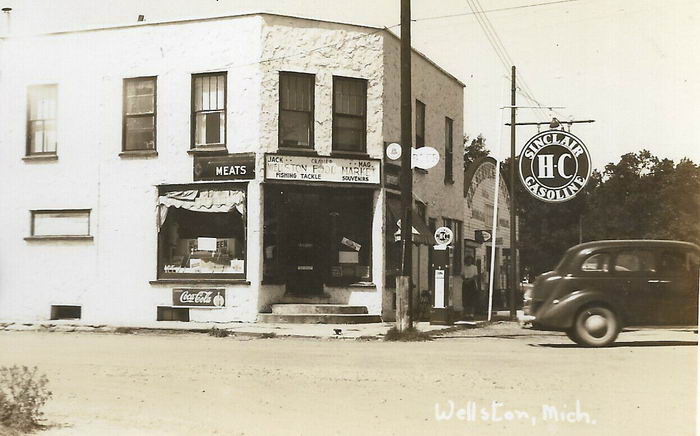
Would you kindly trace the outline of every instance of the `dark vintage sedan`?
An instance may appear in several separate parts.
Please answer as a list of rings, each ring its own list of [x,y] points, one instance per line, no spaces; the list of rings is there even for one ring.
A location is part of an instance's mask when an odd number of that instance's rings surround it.
[[[533,328],[554,331],[563,331],[576,343],[586,346],[605,346],[614,342],[623,327],[640,326],[694,326],[697,330],[698,320],[698,299],[700,256],[700,246],[686,242],[654,240],[609,240],[583,243],[569,249],[554,270],[538,276],[525,295],[524,320],[532,323]]]

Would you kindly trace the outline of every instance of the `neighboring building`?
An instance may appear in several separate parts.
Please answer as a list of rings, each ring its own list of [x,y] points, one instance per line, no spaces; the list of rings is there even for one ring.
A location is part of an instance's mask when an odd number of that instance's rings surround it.
[[[397,191],[391,189],[395,168],[383,160],[385,144],[400,140],[399,38],[384,29],[261,13],[227,17],[129,25],[4,39],[1,63],[0,92],[5,103],[0,106],[0,184],[5,201],[0,216],[0,319],[36,320],[78,318],[87,323],[140,324],[156,320],[255,321],[275,303],[332,303],[365,306],[369,314],[391,319],[395,310],[390,257],[396,224],[390,206]],[[414,176],[418,215],[423,216],[415,267],[418,288],[429,289],[429,226],[450,225],[461,233],[463,166],[460,144],[463,130],[463,84],[416,51],[413,55],[413,97],[422,104],[416,138],[440,151],[440,165]],[[454,263],[461,265],[461,235]]]
[[[479,272],[480,292],[480,311],[487,312],[487,297],[489,289],[490,268],[493,244],[495,240],[494,281],[494,308],[507,308],[507,293],[510,276],[509,266],[511,257],[510,242],[510,197],[507,180],[501,172],[498,193],[497,228],[493,236],[493,219],[495,206],[496,160],[490,157],[485,157],[474,162],[466,169],[464,181],[464,234],[465,256],[472,256]]]

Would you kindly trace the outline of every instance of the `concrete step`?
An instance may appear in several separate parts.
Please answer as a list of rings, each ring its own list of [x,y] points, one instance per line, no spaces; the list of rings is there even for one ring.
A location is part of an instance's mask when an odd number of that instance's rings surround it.
[[[380,315],[356,314],[285,314],[263,313],[258,315],[258,321],[266,323],[285,323],[308,324],[349,324],[372,323],[378,323],[382,321]]]
[[[292,314],[367,314],[369,310],[364,306],[358,306],[334,304],[272,304],[272,313],[280,315]]]

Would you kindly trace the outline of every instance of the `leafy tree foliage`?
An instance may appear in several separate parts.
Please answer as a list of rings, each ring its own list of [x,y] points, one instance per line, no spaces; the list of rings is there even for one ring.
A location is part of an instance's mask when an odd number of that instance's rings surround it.
[[[646,149],[635,153],[624,154],[617,163],[608,163],[602,172],[594,171],[586,187],[572,200],[561,203],[549,203],[538,200],[525,189],[517,177],[515,185],[519,224],[520,267],[521,273],[526,267],[535,275],[552,269],[567,249],[581,242],[606,239],[675,239],[700,244],[700,166],[685,158],[676,164],[670,159],[660,159]],[[502,162],[502,172],[510,186],[509,173],[510,159]]]
[[[464,148],[464,169],[467,170],[472,163],[490,154],[489,150],[486,147],[486,141],[482,134],[480,134],[475,138],[470,140],[470,136],[464,136],[463,142]]]
[[[595,171],[585,189],[572,200],[562,203],[545,203],[534,198],[518,183],[519,200],[521,265],[529,267],[532,272],[539,273],[553,268],[565,250],[579,242],[607,239],[672,239],[700,243],[700,166],[685,158],[677,164],[668,159],[660,159],[645,149],[636,153],[627,153],[616,163],[609,163],[602,173]]]

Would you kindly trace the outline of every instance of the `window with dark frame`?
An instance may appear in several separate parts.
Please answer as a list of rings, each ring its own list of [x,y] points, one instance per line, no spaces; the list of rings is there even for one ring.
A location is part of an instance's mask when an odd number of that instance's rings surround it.
[[[314,94],[315,76],[311,74],[284,72],[280,72],[279,94],[279,147],[308,148],[313,148],[314,142]]]
[[[225,147],[226,141],[226,81],[227,75],[224,71],[220,73],[213,73],[197,74],[192,76],[192,148],[221,147]]]
[[[425,146],[425,104],[418,100],[416,100],[416,116],[415,124],[416,133],[415,142],[415,147],[418,148]]]
[[[56,124],[57,112],[57,85],[47,85],[29,86],[28,91],[27,146],[26,155],[45,155],[56,154],[57,142]]]
[[[333,151],[359,152],[364,153],[366,149],[366,114],[367,92],[367,80],[361,79],[338,77],[333,77]]]
[[[130,151],[155,150],[156,136],[156,77],[143,77],[139,78],[124,79],[124,105],[123,128],[123,151]]]
[[[454,183],[453,172],[453,120],[447,117],[445,119],[445,183]]]

